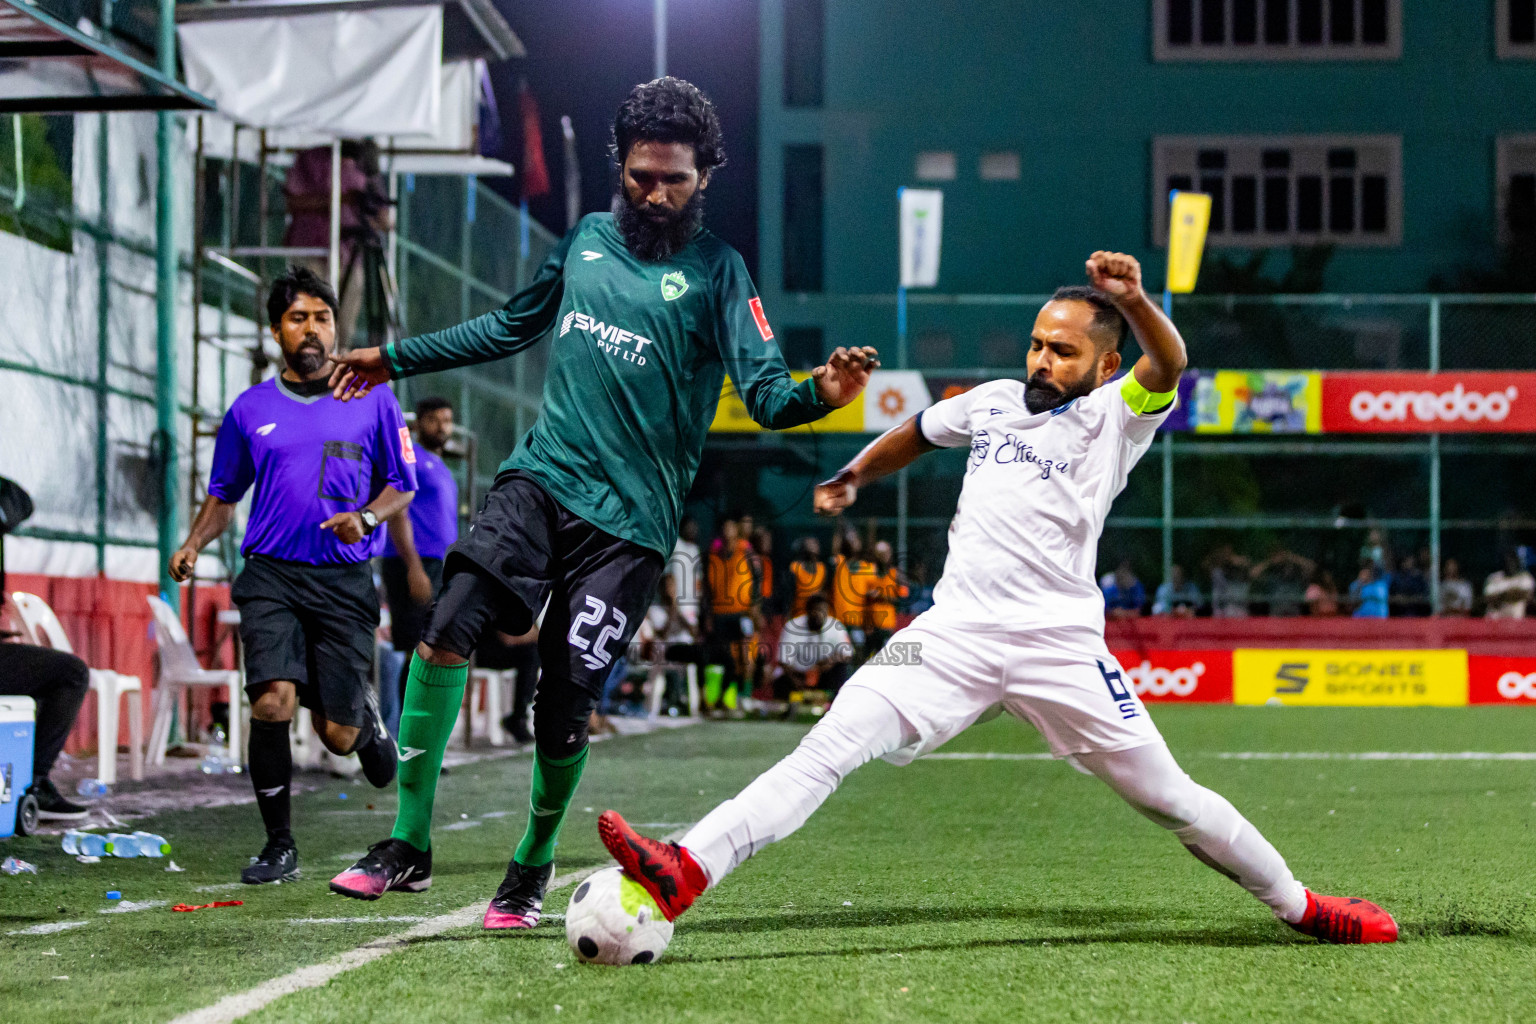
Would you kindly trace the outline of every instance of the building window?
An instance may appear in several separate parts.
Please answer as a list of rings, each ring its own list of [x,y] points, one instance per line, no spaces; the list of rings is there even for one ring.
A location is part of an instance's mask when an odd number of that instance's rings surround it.
[[[1495,0],[1496,50],[1497,56],[1502,59],[1536,59],[1536,0]]]
[[[1401,56],[1401,5],[1399,0],[1152,0],[1154,58],[1158,61],[1317,60],[1395,59]],[[1523,0],[1499,0],[1517,5]]]
[[[785,107],[818,108],[823,105],[824,75],[824,34],[825,16],[823,0],[784,0],[784,103]]]
[[[825,358],[823,329],[819,327],[787,327],[780,330],[781,350],[787,366],[790,370],[811,370],[822,364]]]
[[[823,287],[823,147],[816,144],[786,145],[784,153],[783,206],[783,290],[789,292],[820,292]]]
[[[1507,246],[1518,237],[1536,237],[1536,135],[1502,136],[1498,141],[1497,166],[1497,211],[1500,241]]]
[[[949,151],[925,151],[917,154],[914,165],[914,177],[920,181],[953,181],[957,175],[957,164],[955,152]]]
[[[1211,195],[1212,207],[1208,241],[1212,247],[1331,243],[1348,246],[1396,245],[1401,242],[1401,140],[1398,136],[1172,137],[1155,138],[1153,161],[1153,233],[1158,245],[1166,245],[1169,190],[1193,190]]]
[[[1021,164],[1019,152],[1013,151],[983,153],[979,160],[978,169],[979,178],[984,181],[1018,181],[1021,177]]]

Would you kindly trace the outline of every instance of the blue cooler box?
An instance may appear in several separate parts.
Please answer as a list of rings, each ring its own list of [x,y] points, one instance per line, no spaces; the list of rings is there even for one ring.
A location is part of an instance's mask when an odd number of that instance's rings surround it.
[[[18,804],[33,780],[34,735],[35,731],[35,703],[32,698],[21,696],[0,696],[0,839],[14,835]]]

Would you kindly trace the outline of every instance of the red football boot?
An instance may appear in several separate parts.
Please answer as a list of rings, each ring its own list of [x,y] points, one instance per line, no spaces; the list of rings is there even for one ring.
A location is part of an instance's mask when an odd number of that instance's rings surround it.
[[[616,811],[608,810],[599,816],[598,827],[602,842],[628,875],[644,887],[657,903],[668,921],[672,921],[690,906],[708,884],[706,875],[687,850],[674,843],[665,843],[644,837],[631,828]]]
[[[1392,916],[1376,904],[1362,899],[1318,895],[1307,890],[1307,908],[1302,920],[1291,925],[1296,930],[1328,943],[1341,944],[1356,944],[1386,942],[1395,942],[1398,937],[1398,926]]]

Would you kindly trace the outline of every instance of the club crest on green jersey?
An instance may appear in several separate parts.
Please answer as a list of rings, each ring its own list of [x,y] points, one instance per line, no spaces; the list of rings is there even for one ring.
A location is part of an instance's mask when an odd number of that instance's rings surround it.
[[[689,286],[684,275],[681,271],[672,271],[663,276],[660,283],[661,291],[664,300],[670,302],[680,297],[688,290]]]

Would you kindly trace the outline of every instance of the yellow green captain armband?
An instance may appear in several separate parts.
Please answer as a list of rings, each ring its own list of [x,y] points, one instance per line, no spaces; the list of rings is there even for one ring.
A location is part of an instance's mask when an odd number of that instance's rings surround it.
[[[1162,393],[1154,393],[1141,385],[1133,372],[1127,374],[1120,385],[1120,390],[1123,398],[1131,410],[1136,415],[1162,412],[1172,404],[1177,395],[1177,389]]]

